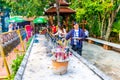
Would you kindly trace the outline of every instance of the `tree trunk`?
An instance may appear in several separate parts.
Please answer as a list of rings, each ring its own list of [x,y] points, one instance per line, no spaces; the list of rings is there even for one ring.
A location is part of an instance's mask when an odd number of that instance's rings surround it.
[[[112,26],[117,13],[119,12],[120,8],[120,3],[118,7],[115,11],[112,11],[110,18],[109,16],[108,26],[105,37],[105,41],[106,39],[108,41],[111,31]]]
[[[109,15],[108,22],[108,26],[105,37],[105,40],[108,41],[110,34],[112,25],[110,24],[112,24],[111,21],[111,17]]]
[[[103,30],[103,39],[105,39],[105,35],[107,26],[107,22],[105,18]]]
[[[102,20],[101,31],[101,38],[105,37],[104,36],[104,28],[105,16]]]
[[[120,31],[119,33],[119,42],[120,40]]]

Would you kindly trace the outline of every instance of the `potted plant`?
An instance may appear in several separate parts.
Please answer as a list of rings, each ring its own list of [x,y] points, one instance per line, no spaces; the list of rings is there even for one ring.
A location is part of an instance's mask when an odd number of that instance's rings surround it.
[[[70,49],[66,47],[64,48],[60,46],[58,47],[53,49],[52,51],[53,55],[52,58],[53,72],[56,74],[63,74],[67,72],[67,69],[70,56],[72,56],[72,53],[68,50]]]

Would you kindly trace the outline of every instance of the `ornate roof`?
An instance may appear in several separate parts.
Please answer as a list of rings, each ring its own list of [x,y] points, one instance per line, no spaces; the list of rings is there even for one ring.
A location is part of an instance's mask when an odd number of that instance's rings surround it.
[[[68,4],[65,0],[58,0],[60,5],[59,9],[59,13],[62,14],[72,14],[76,12],[67,6],[69,6],[69,2]],[[56,12],[56,7],[54,6],[52,6],[46,10],[45,13],[46,14],[56,14],[57,10]]]
[[[75,13],[75,11],[68,7],[60,7],[59,10],[60,15],[61,14],[65,13],[63,14],[68,14],[66,13],[71,14]],[[49,8],[46,12],[45,10],[45,14],[56,14],[56,7],[53,7]]]

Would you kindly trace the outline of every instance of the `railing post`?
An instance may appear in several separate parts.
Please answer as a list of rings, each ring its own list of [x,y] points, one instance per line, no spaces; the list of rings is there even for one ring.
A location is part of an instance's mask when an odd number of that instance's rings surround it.
[[[20,42],[22,46],[23,52],[25,52],[25,49],[24,44],[22,38],[20,31],[20,28],[19,30],[18,28],[17,33],[20,39]]]
[[[5,66],[7,71],[8,77],[9,79],[10,77],[10,71],[8,66],[7,61],[5,57],[5,53],[4,53],[2,45],[0,43],[0,53],[3,59],[4,63]]]

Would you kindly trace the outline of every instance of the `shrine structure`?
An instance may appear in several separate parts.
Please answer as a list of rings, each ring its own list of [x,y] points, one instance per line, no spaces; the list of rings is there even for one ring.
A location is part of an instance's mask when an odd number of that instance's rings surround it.
[[[61,21],[63,22],[60,22],[64,25],[65,25],[66,30],[68,30],[68,25],[69,27],[68,23],[69,19],[70,19],[70,15],[75,13],[75,11],[70,8],[69,7],[69,3],[68,3],[64,0],[58,0],[59,4],[59,14],[61,18],[62,16],[62,20]],[[57,15],[57,13],[56,4],[54,4],[56,3],[52,4],[50,8],[49,8],[45,11],[45,15],[47,15],[51,26],[54,22],[53,17]]]

